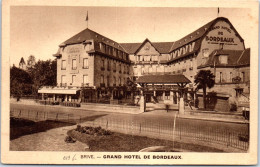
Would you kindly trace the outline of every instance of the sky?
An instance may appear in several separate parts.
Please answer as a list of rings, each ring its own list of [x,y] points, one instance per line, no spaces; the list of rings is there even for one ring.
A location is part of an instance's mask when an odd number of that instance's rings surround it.
[[[88,10],[88,28],[93,30],[119,43],[132,42],[142,42],[147,38],[152,42],[166,42],[175,41],[192,32],[219,16],[228,18],[238,32],[244,40],[246,48],[250,47],[255,42],[251,40],[252,34],[250,30],[254,25],[251,18],[250,9],[244,8],[220,8],[220,14],[217,13],[217,8],[199,8],[149,7],[77,7],[45,6],[12,6],[10,10],[10,65],[15,64],[17,67],[22,56],[26,61],[30,55],[34,55],[39,60],[55,59],[52,55],[56,53],[58,49],[58,45],[74,35],[87,28],[87,23],[85,20]]]

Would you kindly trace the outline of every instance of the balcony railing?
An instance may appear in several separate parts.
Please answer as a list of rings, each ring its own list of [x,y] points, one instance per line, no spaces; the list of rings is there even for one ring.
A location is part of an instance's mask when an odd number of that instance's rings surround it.
[[[60,83],[60,87],[67,87],[67,83]]]
[[[84,87],[88,87],[89,85],[89,83],[82,83],[81,86]]]

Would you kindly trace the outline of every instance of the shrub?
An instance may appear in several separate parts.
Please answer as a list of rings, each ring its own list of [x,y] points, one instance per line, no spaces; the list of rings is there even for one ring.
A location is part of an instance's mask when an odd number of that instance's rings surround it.
[[[110,135],[113,133],[109,131],[101,128],[100,126],[98,127],[87,127],[89,126],[82,127],[81,125],[77,125],[76,129],[74,130],[80,132],[80,133],[84,133],[90,135],[99,136]]]
[[[64,141],[67,143],[75,143],[76,141],[76,140],[69,136],[66,136]]]

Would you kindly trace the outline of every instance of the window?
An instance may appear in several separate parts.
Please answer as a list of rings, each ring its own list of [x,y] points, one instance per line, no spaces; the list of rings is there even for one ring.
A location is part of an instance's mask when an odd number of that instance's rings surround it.
[[[145,70],[143,66],[141,69],[141,74],[144,74],[145,72]]]
[[[116,77],[114,77],[113,84],[116,85]]]
[[[107,70],[110,70],[110,61],[108,59],[107,64]]]
[[[111,77],[107,76],[107,86],[110,86],[110,78]]]
[[[101,79],[100,83],[104,83],[104,77],[105,76],[101,75]]]
[[[152,73],[152,67],[150,67],[149,66],[148,71],[149,74]]]
[[[207,48],[202,50],[203,57],[207,58],[209,55],[209,49]]]
[[[75,83],[76,77],[76,75],[72,75],[72,83]]]
[[[89,44],[86,44],[86,51],[90,51],[91,47],[91,43],[87,43]]]
[[[83,61],[83,68],[85,69],[89,67],[88,58],[84,58]]]
[[[121,85],[121,78],[119,76],[119,85]]]
[[[72,69],[75,70],[77,69],[76,64],[76,59],[72,59]]]
[[[101,70],[104,70],[105,68],[105,62],[102,58],[101,63]]]
[[[62,70],[66,70],[66,60],[62,60],[61,69]]]
[[[241,82],[245,82],[245,72],[241,72]]]
[[[231,71],[230,74],[229,81],[232,82],[233,75]]]
[[[88,75],[83,75],[83,83],[85,84],[89,82],[88,79]]]
[[[221,73],[220,71],[220,75],[219,78],[220,76],[219,82],[222,83],[223,77],[222,71]]]
[[[104,52],[104,48],[102,43],[99,43],[100,47],[100,49],[103,53]]]
[[[222,64],[227,64],[228,63],[228,59],[227,55],[220,55],[219,58],[219,62]]]
[[[113,68],[114,72],[116,72],[116,63],[114,61],[114,68],[113,66],[114,70]]]
[[[121,64],[119,64],[119,73],[121,73]]]
[[[61,83],[64,84],[65,82],[65,75],[61,75]]]

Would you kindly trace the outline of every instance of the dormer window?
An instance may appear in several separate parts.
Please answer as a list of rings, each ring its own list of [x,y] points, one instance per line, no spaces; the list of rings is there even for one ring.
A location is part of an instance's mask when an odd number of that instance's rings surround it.
[[[209,49],[207,48],[205,49],[203,49],[202,52],[204,58],[210,57],[209,56]]]
[[[226,55],[220,55],[219,58],[219,62],[222,64],[228,64],[228,56]]]

